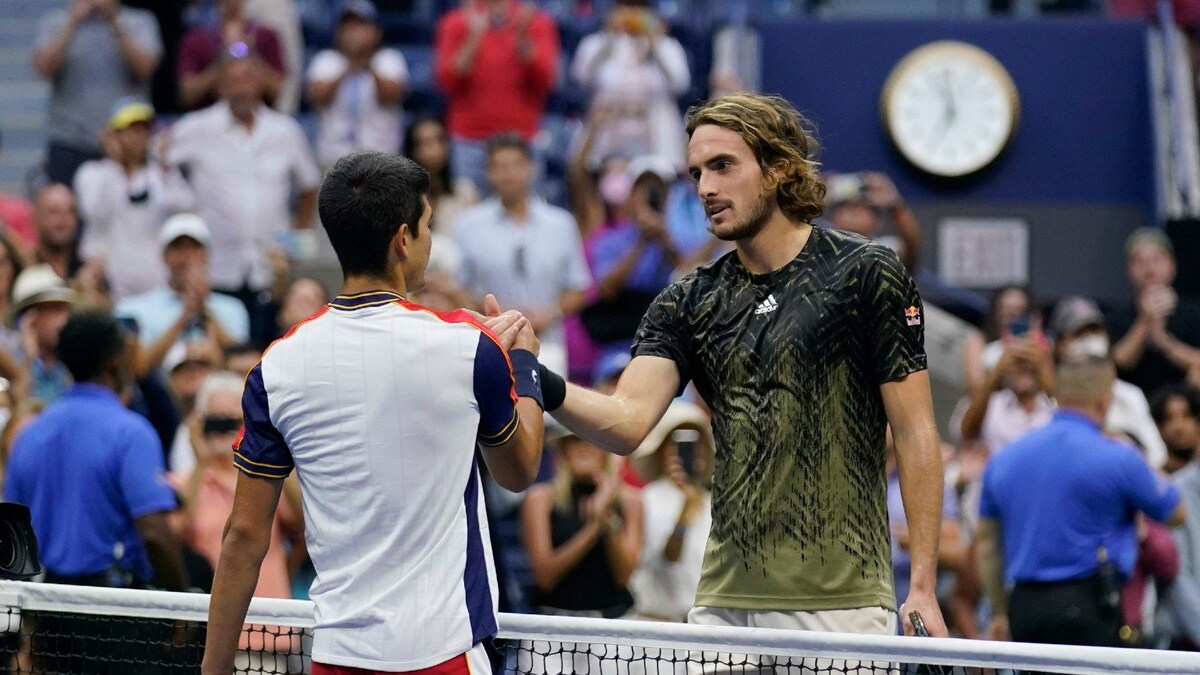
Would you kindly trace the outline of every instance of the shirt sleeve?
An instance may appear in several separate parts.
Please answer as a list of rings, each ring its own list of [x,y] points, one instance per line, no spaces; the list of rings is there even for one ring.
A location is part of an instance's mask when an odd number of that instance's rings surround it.
[[[693,332],[686,326],[685,311],[683,305],[683,287],[677,282],[666,288],[657,296],[648,309],[636,333],[631,351],[633,356],[653,356],[671,359],[676,364],[680,377],[680,394],[690,380],[691,367],[687,337]]]
[[[927,369],[927,358],[924,346],[924,320],[922,303],[913,279],[893,251],[881,245],[870,244],[863,258],[863,268],[860,275],[862,305],[860,310],[866,335],[866,344],[879,384],[903,378],[907,374]]]
[[[347,67],[345,58],[333,50],[323,50],[313,57],[306,74],[306,81],[311,82],[321,82],[335,80],[340,77]]]
[[[371,67],[381,78],[404,84],[409,78],[407,64],[401,52],[397,49],[380,49],[372,59]]]
[[[242,432],[234,444],[234,464],[243,472],[254,476],[278,479],[286,478],[294,467],[290,451],[282,435],[270,420],[269,406],[260,363],[248,374],[242,401],[244,424]]]
[[[319,187],[321,179],[320,170],[312,153],[309,148],[308,142],[299,124],[289,119],[290,125],[289,134],[291,138],[289,145],[292,151],[292,171],[299,188],[304,191],[313,190]]]
[[[999,520],[1001,515],[1000,510],[996,501],[993,496],[994,484],[992,465],[989,465],[985,470],[980,491],[979,515],[980,519]]]
[[[161,58],[163,53],[163,46],[157,21],[150,12],[142,10],[130,11],[124,9],[118,19],[124,29],[128,30],[138,48],[152,55],[156,58]]]
[[[211,53],[211,46],[203,28],[193,28],[184,35],[180,46],[176,64],[176,72],[177,78],[181,79],[185,76],[199,74],[214,60],[215,55]]]
[[[475,360],[474,377],[474,391],[480,416],[477,438],[480,444],[491,447],[502,445],[510,439],[519,426],[514,374],[508,356],[490,334],[481,331]]]
[[[1155,473],[1141,456],[1133,449],[1122,447],[1122,457],[1116,468],[1116,474],[1126,498],[1131,508],[1146,513],[1150,518],[1161,522],[1168,519],[1177,506],[1181,497],[1177,486]]]
[[[262,58],[264,62],[277,72],[283,75],[289,74],[283,58],[283,53],[278,34],[271,28],[259,25],[256,30],[254,48]]]
[[[178,502],[167,478],[161,443],[149,423],[139,417],[134,420],[138,423],[130,429],[122,451],[119,480],[123,497],[131,516],[135,519],[151,513],[171,511],[177,508]]]
[[[35,49],[41,49],[48,45],[64,26],[67,20],[67,15],[65,11],[57,11],[46,15],[38,22],[35,43]]]
[[[110,221],[111,201],[107,198],[113,196],[114,191],[106,190],[103,166],[100,162],[87,162],[80,167],[73,180],[78,209],[86,225],[81,236],[80,253],[83,258],[88,259],[100,254],[106,253],[104,245],[107,241]]]

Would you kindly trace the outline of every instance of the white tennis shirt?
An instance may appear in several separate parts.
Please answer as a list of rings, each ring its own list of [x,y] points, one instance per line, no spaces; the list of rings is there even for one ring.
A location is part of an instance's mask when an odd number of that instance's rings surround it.
[[[385,291],[340,297],[273,345],[247,379],[243,401],[245,429],[235,448],[235,464],[246,474],[280,479],[296,468],[302,488],[307,545],[318,576],[310,592],[317,613],[312,658],[319,663],[388,671],[408,671],[434,666],[465,652],[496,632],[496,580],[475,453],[476,442],[498,445],[513,435],[519,422],[511,363],[491,334],[463,312],[433,313]]]

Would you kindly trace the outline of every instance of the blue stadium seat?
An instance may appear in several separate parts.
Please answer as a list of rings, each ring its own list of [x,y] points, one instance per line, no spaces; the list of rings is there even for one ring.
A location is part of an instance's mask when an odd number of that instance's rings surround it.
[[[384,42],[388,44],[413,45],[432,45],[435,31],[435,23],[431,19],[408,12],[380,12],[379,23],[383,33]]]

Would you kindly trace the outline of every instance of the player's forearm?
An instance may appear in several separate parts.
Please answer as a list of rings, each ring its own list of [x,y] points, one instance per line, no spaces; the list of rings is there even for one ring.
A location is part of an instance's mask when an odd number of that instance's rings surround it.
[[[261,565],[269,544],[270,530],[263,533],[251,533],[227,526],[215,575],[209,609],[209,622],[202,671],[204,675],[228,675],[234,668],[234,659],[247,610],[257,583]]]
[[[544,441],[544,423],[543,412],[537,401],[531,398],[520,397],[517,404],[519,419],[518,427],[511,438],[502,445],[495,448],[485,448],[485,452],[492,454],[499,454],[498,461],[487,461],[488,468],[497,484],[511,492],[521,492],[532,484],[538,473]]]
[[[937,434],[931,419],[927,424],[918,425],[908,430],[893,428],[902,497],[909,529],[911,559],[912,557],[911,586],[914,591],[932,592],[936,585],[937,560],[943,505],[943,468]]]
[[[998,524],[994,521],[985,519],[981,521],[977,535],[977,560],[981,583],[992,607],[993,615],[1004,616],[1008,614],[1008,597],[1004,577],[1004,567],[1000,544]]]
[[[641,418],[629,404],[616,396],[606,395],[568,383],[566,399],[560,408],[552,412],[553,417],[569,429],[606,450],[621,455],[628,455],[634,451],[653,427],[651,421]]]

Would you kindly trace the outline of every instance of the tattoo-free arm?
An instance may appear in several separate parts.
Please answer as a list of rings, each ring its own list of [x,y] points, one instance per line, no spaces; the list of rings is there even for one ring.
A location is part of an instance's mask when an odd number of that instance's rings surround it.
[[[592,390],[568,384],[566,398],[562,407],[552,413],[555,419],[580,436],[611,452],[625,456],[633,452],[663,415],[679,388],[680,374],[675,362],[667,358],[652,356],[637,356],[629,364],[619,380],[616,391],[611,395],[604,395]]]
[[[261,564],[269,548],[275,514],[283,487],[284,479],[262,478],[239,473],[232,512],[225,528],[220,557],[216,568],[209,610],[209,623],[202,669],[204,675],[227,675],[232,671],[245,616],[258,580]]]
[[[931,635],[944,637],[947,633],[935,598],[938,548],[943,509],[943,471],[940,444],[933,416],[928,370],[921,370],[881,385],[880,390],[895,443],[901,491],[909,532],[911,564],[910,595],[905,603],[906,609],[920,611]]]

